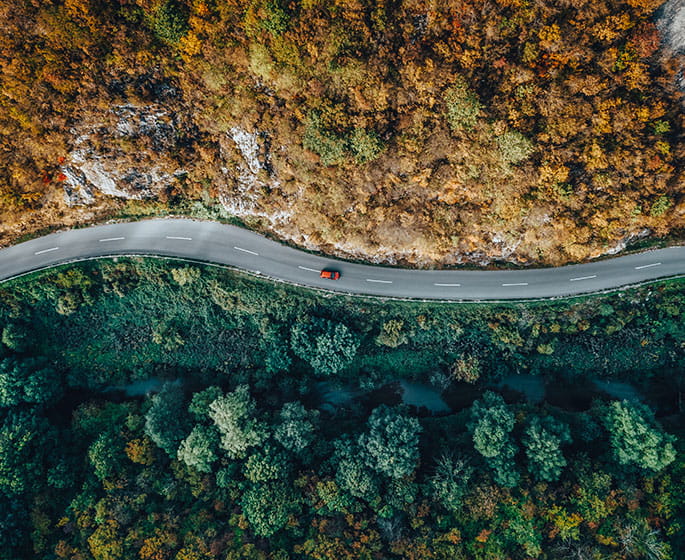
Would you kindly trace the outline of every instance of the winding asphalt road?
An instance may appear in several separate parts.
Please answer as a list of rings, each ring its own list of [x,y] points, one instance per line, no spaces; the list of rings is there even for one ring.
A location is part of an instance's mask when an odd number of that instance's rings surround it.
[[[183,219],[154,219],[145,221],[97,226],[55,233],[0,250],[0,282],[31,271],[63,263],[96,257],[126,255],[151,255],[183,258],[220,264],[245,270],[282,281],[340,292],[386,297],[465,301],[505,300],[551,298],[603,291],[662,278],[685,275],[685,246],[673,247],[584,264],[553,268],[504,271],[430,270],[410,270],[350,263],[310,254],[285,246],[247,230],[224,224]],[[341,278],[337,281],[319,279],[319,271],[325,268],[341,271]]]

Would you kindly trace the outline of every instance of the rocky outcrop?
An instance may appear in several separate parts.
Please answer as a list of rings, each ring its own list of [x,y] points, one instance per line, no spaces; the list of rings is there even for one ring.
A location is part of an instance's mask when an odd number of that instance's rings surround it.
[[[103,114],[90,116],[73,129],[75,139],[73,147],[62,168],[65,179],[63,183],[66,203],[70,205],[85,205],[93,203],[96,193],[128,199],[139,199],[154,198],[174,184],[176,178],[184,174],[183,169],[179,168],[171,155],[177,147],[177,131],[173,115],[157,105],[137,106],[129,104],[115,107]]]
[[[662,55],[668,57],[685,56],[685,0],[670,0],[665,3],[657,14],[655,22],[661,36]],[[685,91],[685,62],[681,61],[676,78],[676,84],[680,89]]]
[[[233,215],[241,217],[258,217],[267,219],[273,224],[283,223],[291,217],[292,213],[287,209],[279,209],[267,211],[261,209],[260,202],[263,202],[265,190],[272,190],[280,188],[280,183],[276,177],[271,165],[268,139],[268,135],[257,131],[249,132],[239,127],[234,127],[229,130],[228,137],[233,141],[233,146],[227,146],[225,142],[221,144],[221,156],[226,161],[232,161],[231,156],[228,152],[233,148],[237,149],[240,155],[233,169],[223,166],[221,170],[228,180],[220,192],[219,199],[226,211]]]

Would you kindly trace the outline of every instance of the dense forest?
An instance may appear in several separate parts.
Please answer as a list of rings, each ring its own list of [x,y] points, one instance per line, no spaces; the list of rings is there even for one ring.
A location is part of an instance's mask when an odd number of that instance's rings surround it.
[[[685,546],[685,474],[682,393],[685,388],[685,283],[673,281],[609,295],[559,302],[483,306],[388,302],[340,297],[274,284],[229,271],[150,259],[122,259],[87,263],[36,274],[2,285],[0,298],[0,558],[188,560],[385,559],[677,559]],[[400,380],[430,386],[448,405],[438,412],[406,402],[397,389]],[[544,381],[544,398],[536,399],[501,382],[520,375]],[[606,392],[607,383],[628,384],[638,392],[618,400]],[[154,380],[152,393],[126,391]]]
[[[661,0],[402,0],[4,0],[0,5],[3,32],[0,38],[0,235],[3,243],[46,228],[142,212],[181,213],[219,205],[225,214],[309,247],[370,259],[420,264],[502,260],[553,264],[583,259],[619,249],[630,240],[676,232],[684,225],[682,97],[675,85],[681,62],[662,50],[654,18]]]

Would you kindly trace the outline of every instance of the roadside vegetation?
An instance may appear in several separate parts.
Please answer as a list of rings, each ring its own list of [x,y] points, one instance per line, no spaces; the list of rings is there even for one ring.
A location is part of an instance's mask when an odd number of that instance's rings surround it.
[[[3,513],[0,558],[187,559],[425,559],[548,558],[675,559],[685,543],[682,495],[685,484],[682,395],[685,384],[685,285],[677,280],[607,296],[537,304],[453,305],[336,297],[265,281],[221,269],[153,259],[121,259],[90,262],[32,275],[0,286],[0,509]],[[431,387],[448,405],[439,413],[401,403],[400,380]],[[545,398],[540,402],[499,384],[521,373],[545,380]],[[640,399],[615,400],[591,382],[629,383],[640,391]],[[154,393],[132,397],[122,390],[128,383],[156,379]]]

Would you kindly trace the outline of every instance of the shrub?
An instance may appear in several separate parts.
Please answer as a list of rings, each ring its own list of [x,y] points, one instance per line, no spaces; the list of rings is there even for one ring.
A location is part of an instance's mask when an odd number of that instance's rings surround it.
[[[447,108],[447,118],[449,126],[452,130],[467,129],[472,129],[476,124],[482,106],[477,96],[468,87],[466,83],[463,79],[459,79],[457,83],[445,92],[444,98]]]
[[[653,217],[660,217],[672,206],[673,202],[669,197],[665,195],[661,195],[652,205],[650,211],[650,215]]]
[[[508,163],[515,164],[529,157],[534,150],[533,143],[517,131],[507,131],[497,137],[497,143],[503,159]]]
[[[261,23],[263,29],[276,36],[286,31],[289,21],[289,17],[278,0],[270,0],[265,3],[264,11],[266,16]]]
[[[383,323],[380,334],[376,338],[376,344],[387,346],[391,348],[396,348],[408,341],[408,337],[403,331],[404,321],[398,320],[391,320]]]
[[[166,0],[156,11],[153,18],[153,29],[156,35],[163,41],[170,44],[177,44],[180,40],[188,31],[188,14],[186,8],[181,4],[175,0]]]
[[[303,138],[303,146],[307,149],[319,155],[323,164],[327,166],[339,164],[344,161],[347,149],[347,143],[345,138],[332,131],[325,128],[318,112],[311,112],[308,118]]]
[[[350,147],[355,159],[358,164],[363,164],[375,160],[384,149],[384,145],[377,133],[373,130],[369,131],[363,128],[355,128],[350,139]]]
[[[469,355],[465,355],[454,362],[450,368],[450,373],[453,378],[458,381],[462,381],[468,383],[474,383],[479,379],[481,372],[481,367],[480,360],[475,356]]]
[[[301,358],[309,363],[317,375],[332,375],[344,369],[353,359],[359,346],[359,340],[344,324],[317,318],[307,323],[296,323],[291,332],[291,346],[294,353]]]

